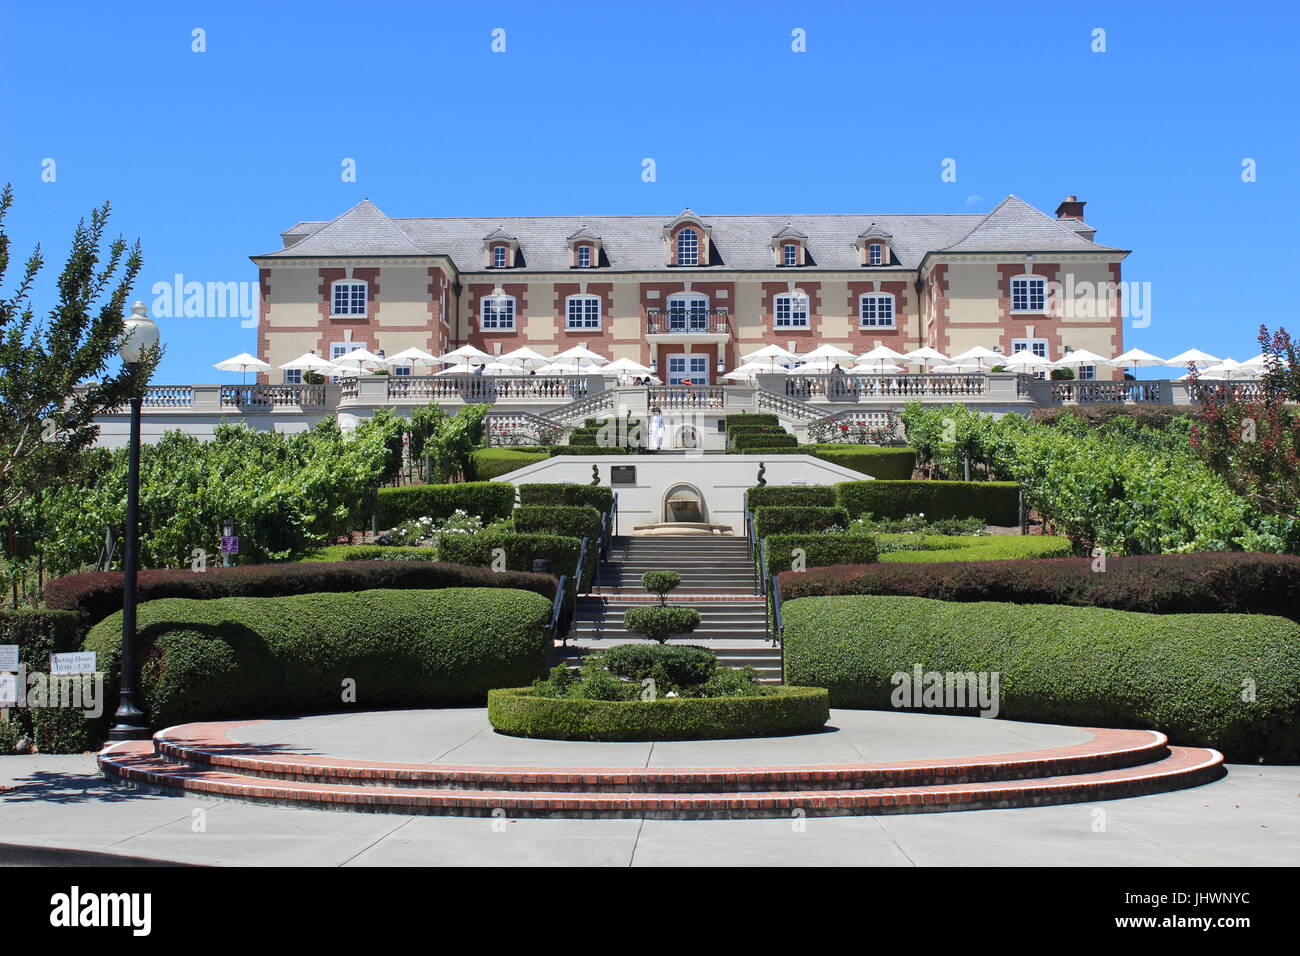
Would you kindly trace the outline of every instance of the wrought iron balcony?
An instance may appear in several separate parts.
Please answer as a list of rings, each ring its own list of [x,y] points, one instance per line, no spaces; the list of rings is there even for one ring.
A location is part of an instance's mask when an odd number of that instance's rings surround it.
[[[696,310],[676,311],[665,309],[648,309],[646,313],[646,334],[678,334],[682,335],[703,334],[730,335],[729,312],[725,307],[706,310]]]

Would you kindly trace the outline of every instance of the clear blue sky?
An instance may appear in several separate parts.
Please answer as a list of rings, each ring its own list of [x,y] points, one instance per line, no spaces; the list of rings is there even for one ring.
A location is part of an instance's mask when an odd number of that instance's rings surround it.
[[[1295,277],[1300,132],[1296,106],[1300,3],[491,3],[4,3],[0,21],[0,176],[18,190],[9,228],[19,257],[39,240],[53,262],[43,287],[50,289],[75,220],[106,198],[114,204],[113,228],[144,243],[145,267],[135,295],[148,301],[159,280],[256,281],[248,256],[279,248],[279,232],[301,219],[330,219],[366,196],[391,216],[601,214],[754,213],[986,211],[1011,192],[1050,213],[1067,193],[1081,197],[1101,242],[1133,250],[1124,279],[1152,283],[1152,322],[1126,332],[1126,343],[1167,355],[1193,345],[1241,360],[1255,354],[1258,323],[1300,325],[1287,291]],[[173,318],[160,322],[169,350],[157,382],[226,381],[210,363],[255,345],[255,333],[236,318]],[[657,160],[657,183],[641,182],[642,157]],[[1240,165],[1247,156],[1257,161],[1257,182],[1243,183]],[[957,159],[957,183],[941,182],[940,163]],[[341,182],[340,162],[357,160],[357,183]],[[207,53],[190,52],[194,28],[206,30]],[[795,28],[807,31],[807,53],[790,51]],[[1106,30],[1106,53],[1091,52],[1093,29]],[[506,30],[506,53],[490,50],[494,28]],[[45,159],[55,159],[56,181],[41,181]]]

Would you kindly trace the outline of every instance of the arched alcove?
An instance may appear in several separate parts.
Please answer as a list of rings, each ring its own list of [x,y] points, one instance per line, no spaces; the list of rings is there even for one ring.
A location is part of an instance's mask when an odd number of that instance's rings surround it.
[[[672,486],[665,495],[663,501],[663,522],[681,522],[702,523],[708,520],[707,507],[702,493],[694,485],[679,483]]]

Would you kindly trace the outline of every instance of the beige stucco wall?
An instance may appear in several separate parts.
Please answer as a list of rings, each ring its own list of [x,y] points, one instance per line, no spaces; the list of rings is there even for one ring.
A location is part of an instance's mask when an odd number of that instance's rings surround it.
[[[272,330],[277,326],[317,326],[320,320],[320,280],[316,269],[282,267],[270,269],[270,292],[267,303],[268,309],[268,325]]]
[[[390,267],[382,268],[379,277],[379,294],[377,298],[377,321],[381,328],[386,325],[428,325],[431,321],[429,285],[430,281],[426,267]]]
[[[949,265],[947,275],[948,282],[949,320],[955,324],[996,325],[999,321],[1000,306],[999,275],[996,262],[983,263],[953,263]]]

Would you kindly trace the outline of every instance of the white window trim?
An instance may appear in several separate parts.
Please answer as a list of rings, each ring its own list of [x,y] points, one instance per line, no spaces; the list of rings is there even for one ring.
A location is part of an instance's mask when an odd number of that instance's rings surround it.
[[[339,279],[331,283],[330,296],[330,318],[354,318],[359,316],[363,317],[368,315],[370,302],[369,297],[368,283],[364,280],[352,279]],[[359,312],[336,312],[337,300],[337,291],[341,286],[360,287],[363,291],[363,309]],[[351,300],[351,295],[349,295],[349,303]]]
[[[709,332],[710,298],[703,293],[691,292],[680,292],[669,295],[665,304],[667,326],[668,332]],[[672,329],[672,310],[673,304],[683,302],[702,302],[703,325],[703,329],[691,329],[691,314],[697,310],[688,307],[684,310],[685,324],[682,329]]]
[[[1042,357],[1045,362],[1050,362],[1050,340],[1046,338],[1013,338],[1011,342],[1011,352],[1013,356],[1016,352],[1026,349],[1032,351],[1035,344],[1041,343],[1043,347]],[[1047,378],[1047,373],[1039,371],[1032,373],[1034,378],[1043,379]]]
[[[800,254],[799,243],[783,243],[781,252],[782,258],[782,265],[788,267],[798,266]],[[787,254],[793,249],[793,261],[788,261],[791,257]]]
[[[898,320],[896,296],[892,293],[872,292],[860,294],[858,302],[859,310],[859,329],[896,329]],[[868,324],[865,306],[867,299],[889,300],[890,304],[890,320],[888,324],[877,322],[873,324]]]
[[[489,295],[480,300],[479,309],[479,327],[481,332],[516,332],[517,320],[517,305],[514,297],[507,295]],[[510,303],[509,325],[502,325],[499,316],[496,320],[497,324],[490,326],[486,325],[485,307],[490,303]]]
[[[878,266],[884,264],[884,246],[880,243],[869,243],[867,249],[867,264],[871,266]]]
[[[576,266],[579,268],[591,268],[592,264],[592,247],[589,245],[580,245],[576,251]],[[587,259],[586,263],[583,262],[584,254]]]
[[[676,264],[698,266],[700,261],[701,243],[699,231],[692,227],[688,226],[679,230],[676,235]],[[684,261],[683,256],[683,238],[688,231],[693,238],[694,250],[691,254],[691,261]]]
[[[603,302],[600,296],[584,293],[566,296],[565,305],[565,331],[599,331],[603,325]],[[571,304],[578,300],[595,301],[595,315],[596,325],[580,324],[574,324],[571,309]],[[585,309],[582,317],[585,318]]]
[[[790,293],[781,293],[774,296],[772,305],[773,327],[783,329],[805,329],[810,328],[811,318],[811,305],[810,298],[806,293],[794,292]],[[783,324],[779,320],[780,304],[782,300],[790,300],[791,308],[791,320]],[[801,321],[794,320],[795,303],[801,300],[803,305],[803,317]]]
[[[1027,273],[1011,277],[1008,286],[1008,294],[1011,314],[1028,314],[1041,315],[1047,313],[1047,280],[1045,276]],[[1042,296],[1043,304],[1042,308],[1026,308],[1016,309],[1015,304],[1015,283],[1025,280],[1032,280],[1042,285]],[[1028,297],[1032,299],[1032,295]]]
[[[509,268],[510,258],[510,252],[509,247],[505,244],[499,243],[492,246],[490,250],[490,260],[492,268]],[[501,252],[502,261],[498,266],[497,261],[497,252]]]
[[[299,385],[303,384],[302,378],[303,374],[303,369],[288,369],[284,371],[284,384],[289,385]]]

